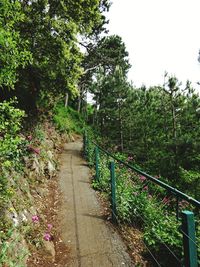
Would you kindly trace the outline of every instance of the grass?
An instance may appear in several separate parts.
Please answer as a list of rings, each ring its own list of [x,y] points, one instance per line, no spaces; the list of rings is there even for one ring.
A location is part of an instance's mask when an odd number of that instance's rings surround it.
[[[80,114],[76,111],[74,110],[70,107],[64,107],[64,105],[60,104],[59,104],[54,108],[53,113],[53,120],[57,128],[60,132],[69,134],[72,133],[82,134],[84,130],[84,121]]]

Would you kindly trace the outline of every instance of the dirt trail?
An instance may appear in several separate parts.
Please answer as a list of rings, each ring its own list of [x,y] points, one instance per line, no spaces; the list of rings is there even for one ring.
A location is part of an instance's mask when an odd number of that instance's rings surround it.
[[[61,156],[61,169],[59,179],[60,188],[63,194],[62,214],[60,219],[61,223],[62,239],[67,244],[71,251],[70,256],[70,261],[64,267],[68,266],[71,267],[107,267],[130,266],[134,266],[131,261],[124,244],[116,232],[103,220],[98,202],[93,189],[91,189],[89,179],[90,171],[82,157],[80,151],[83,144],[79,141],[66,144],[63,152]]]

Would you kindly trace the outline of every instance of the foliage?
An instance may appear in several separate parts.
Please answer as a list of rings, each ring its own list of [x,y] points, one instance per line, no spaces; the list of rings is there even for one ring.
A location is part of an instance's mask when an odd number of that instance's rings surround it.
[[[78,92],[77,86],[79,78],[83,72],[81,65],[84,56],[78,44],[80,37],[88,39],[98,35],[104,31],[105,17],[103,13],[108,10],[110,5],[109,0],[94,0],[78,1],[66,0],[59,3],[55,0],[29,1],[14,1],[2,0],[0,10],[0,41],[1,51],[0,60],[1,66],[0,85],[3,89],[0,93],[0,99],[9,99],[13,94],[17,96],[21,106],[28,111],[35,109],[46,101],[69,92],[70,98],[77,96]],[[8,88],[13,88],[15,91],[10,92]]]
[[[151,185],[144,176],[138,175],[131,170],[126,168],[121,163],[115,162],[116,190],[117,223],[120,225],[124,223],[141,229],[143,233],[143,238],[146,245],[156,257],[158,257],[160,262],[162,262],[163,266],[168,266],[169,262],[173,266],[178,263],[174,259],[174,255],[170,254],[168,248],[179,258],[182,258],[182,238],[179,230],[180,226],[180,222],[176,218],[176,214],[173,208],[173,204],[169,204],[167,200],[166,191],[164,195],[165,197],[162,199],[163,192],[155,185]],[[113,159],[100,150],[99,155],[99,180],[93,179],[93,187],[106,195],[109,201],[111,197],[111,191],[110,176],[109,163]],[[88,159],[91,166],[94,166],[95,159],[94,152],[95,147],[89,138]],[[123,154],[118,153],[114,156],[126,161],[127,157]]]
[[[27,40],[22,39],[19,32],[16,27],[18,23],[23,23],[25,18],[22,9],[21,5],[19,1],[15,1],[1,0],[0,11],[0,45],[1,49],[0,58],[1,69],[0,76],[0,88],[5,86],[13,89],[18,77],[17,70],[20,66],[24,68],[31,60],[31,54],[27,49],[28,44]]]
[[[126,77],[120,68],[116,67],[115,72],[109,76],[102,72],[98,74],[97,80],[93,82],[93,92],[99,92],[93,97],[97,102],[96,106],[98,109],[93,113],[95,125],[105,139],[103,143],[112,147],[118,151],[122,151],[134,158],[134,163],[140,165],[143,169],[152,174],[161,176],[170,183],[194,197],[198,197],[197,189],[195,190],[197,178],[200,171],[199,166],[200,153],[199,140],[200,133],[199,122],[199,114],[200,100],[199,96],[187,81],[185,88],[182,87],[175,76],[166,77],[166,84],[162,87],[152,87],[148,89],[146,87],[136,88],[127,83]],[[191,174],[194,177],[191,183]],[[188,188],[189,183],[193,186]],[[188,182],[186,175],[188,171]]]
[[[0,103],[0,163],[1,169],[4,168],[8,168],[14,165],[15,167],[19,166],[20,162],[21,156],[24,152],[26,142],[25,141],[24,137],[19,135],[19,131],[21,130],[21,122],[25,115],[24,111],[21,110],[13,106],[15,102],[14,101],[6,102],[5,101],[2,103]]]
[[[17,103],[15,100],[7,102],[0,103],[0,230],[0,266],[16,266],[21,267],[26,265],[27,256],[30,254],[30,248],[36,247],[40,248],[43,243],[43,239],[52,241],[51,224],[43,227],[44,216],[41,216],[39,223],[39,216],[32,216],[35,213],[40,211],[41,207],[34,205],[36,195],[32,196],[36,186],[39,193],[39,186],[44,186],[45,176],[51,177],[55,175],[56,165],[53,149],[58,147],[59,143],[58,135],[50,125],[46,122],[42,124],[37,123],[35,127],[27,132],[22,131],[22,121],[25,116],[25,112],[16,107]],[[30,221],[31,215],[32,217],[32,224]],[[58,144],[52,140],[58,141]]]
[[[131,66],[128,59],[128,53],[125,45],[121,37],[117,35],[112,35],[110,36],[104,36],[97,40],[96,42],[86,45],[87,52],[83,60],[82,65],[85,71],[84,72],[79,83],[79,89],[80,93],[79,102],[79,106],[81,106],[83,112],[85,111],[86,97],[88,90],[94,95],[95,104],[94,106],[95,120],[98,120],[97,115],[97,108],[99,104],[100,106],[102,102],[106,97],[108,93],[113,94],[113,89],[112,84],[108,85],[109,81],[111,83],[112,77],[118,75],[115,73],[117,67],[119,72],[120,67],[121,76],[125,77],[128,71]],[[101,86],[101,83],[107,84],[109,88],[103,90],[103,86]]]
[[[19,170],[23,167],[22,161],[22,157],[26,152],[26,142],[24,138],[18,134],[21,129],[21,122],[25,115],[23,111],[18,109],[13,106],[16,102],[15,101],[14,101],[0,103],[0,209],[2,213],[7,206],[8,200],[13,195],[10,187],[9,186],[9,176],[10,170]]]
[[[53,121],[54,121],[57,128],[63,133],[80,133],[78,134],[83,133],[83,127],[84,123],[82,118],[81,115],[71,108],[69,107],[64,107],[64,105],[62,104],[58,104],[54,109],[53,113],[54,113],[53,117]]]
[[[128,69],[132,66],[129,64],[128,56],[128,52],[127,52],[125,44],[120,36],[116,35],[112,35],[108,36],[105,36],[98,40],[98,42],[93,45],[89,45],[87,52],[88,52],[83,63],[86,70],[88,70],[95,74],[99,71],[99,67],[103,68],[105,74],[112,73],[115,71],[115,66],[120,66],[122,69],[124,74],[127,73]],[[92,68],[91,70],[89,69]]]
[[[1,225],[1,229],[3,229],[0,236],[1,242],[0,265],[17,266],[22,266],[23,259],[26,255],[28,251],[24,248],[20,253],[15,259],[9,256],[11,254],[11,250],[16,247],[19,241],[19,236],[15,235],[16,236],[15,240],[12,240],[12,236],[14,232],[13,226],[10,224],[6,218],[5,213],[8,209],[11,200],[15,195],[16,185],[14,181],[12,181],[11,174],[14,175],[16,171],[21,172],[23,165],[22,156],[27,154],[27,143],[24,137],[19,133],[22,128],[21,124],[22,120],[25,116],[25,112],[15,107],[17,103],[14,99],[9,102],[3,101],[0,105],[0,203]]]
[[[180,174],[182,179],[181,180],[181,186],[185,188],[185,192],[193,195],[195,199],[199,199],[200,195],[200,188],[199,179],[200,175],[199,171],[191,170],[185,170],[182,168],[180,168]]]
[[[12,252],[15,251],[16,247],[19,246],[19,243],[22,242],[21,238],[19,234],[16,234],[15,230],[12,228],[11,228],[8,233],[7,239],[8,237],[9,242],[4,242],[1,247],[0,258],[0,262],[1,266],[19,267],[23,267],[24,265],[24,259],[29,253],[27,248],[23,247],[21,250],[19,255],[14,255],[16,254]],[[15,236],[15,238],[11,237],[14,236]]]

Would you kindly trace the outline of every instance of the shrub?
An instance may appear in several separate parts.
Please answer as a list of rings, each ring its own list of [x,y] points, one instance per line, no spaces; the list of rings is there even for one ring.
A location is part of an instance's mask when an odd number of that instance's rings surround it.
[[[22,129],[21,124],[22,120],[25,116],[25,112],[21,110],[14,107],[15,102],[17,101],[12,101],[8,102],[4,101],[3,103],[0,103],[0,164],[1,168],[6,168],[11,166],[11,165],[15,167],[19,166],[20,160],[23,153],[25,149],[26,143],[25,138],[21,135],[19,135],[19,131]]]

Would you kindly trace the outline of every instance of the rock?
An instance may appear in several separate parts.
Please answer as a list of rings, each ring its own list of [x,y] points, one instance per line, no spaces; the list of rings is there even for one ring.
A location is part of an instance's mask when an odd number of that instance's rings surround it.
[[[51,161],[53,158],[53,154],[50,150],[48,151],[47,152],[48,157]]]
[[[47,165],[48,171],[50,177],[51,179],[53,175],[54,177],[55,168],[51,162],[52,161],[48,161],[48,167]]]
[[[32,167],[31,169],[34,170],[38,175],[40,172],[40,165],[38,160],[36,156],[34,155]]]
[[[71,135],[71,141],[74,142],[75,142],[75,139],[73,135]]]
[[[21,222],[27,222],[28,220],[25,214],[26,213],[21,212],[19,215]]]
[[[17,214],[13,214],[12,217],[13,222],[15,227],[17,227],[19,225],[19,221],[20,221]]]
[[[17,227],[19,225],[20,221],[19,215],[17,213],[15,209],[11,203],[10,207],[6,212],[6,217],[8,217],[11,221],[12,219],[13,225]]]
[[[44,249],[46,254],[48,258],[52,260],[52,262],[55,262],[55,247],[53,242],[51,241],[45,241],[44,239],[43,243],[44,245]]]

